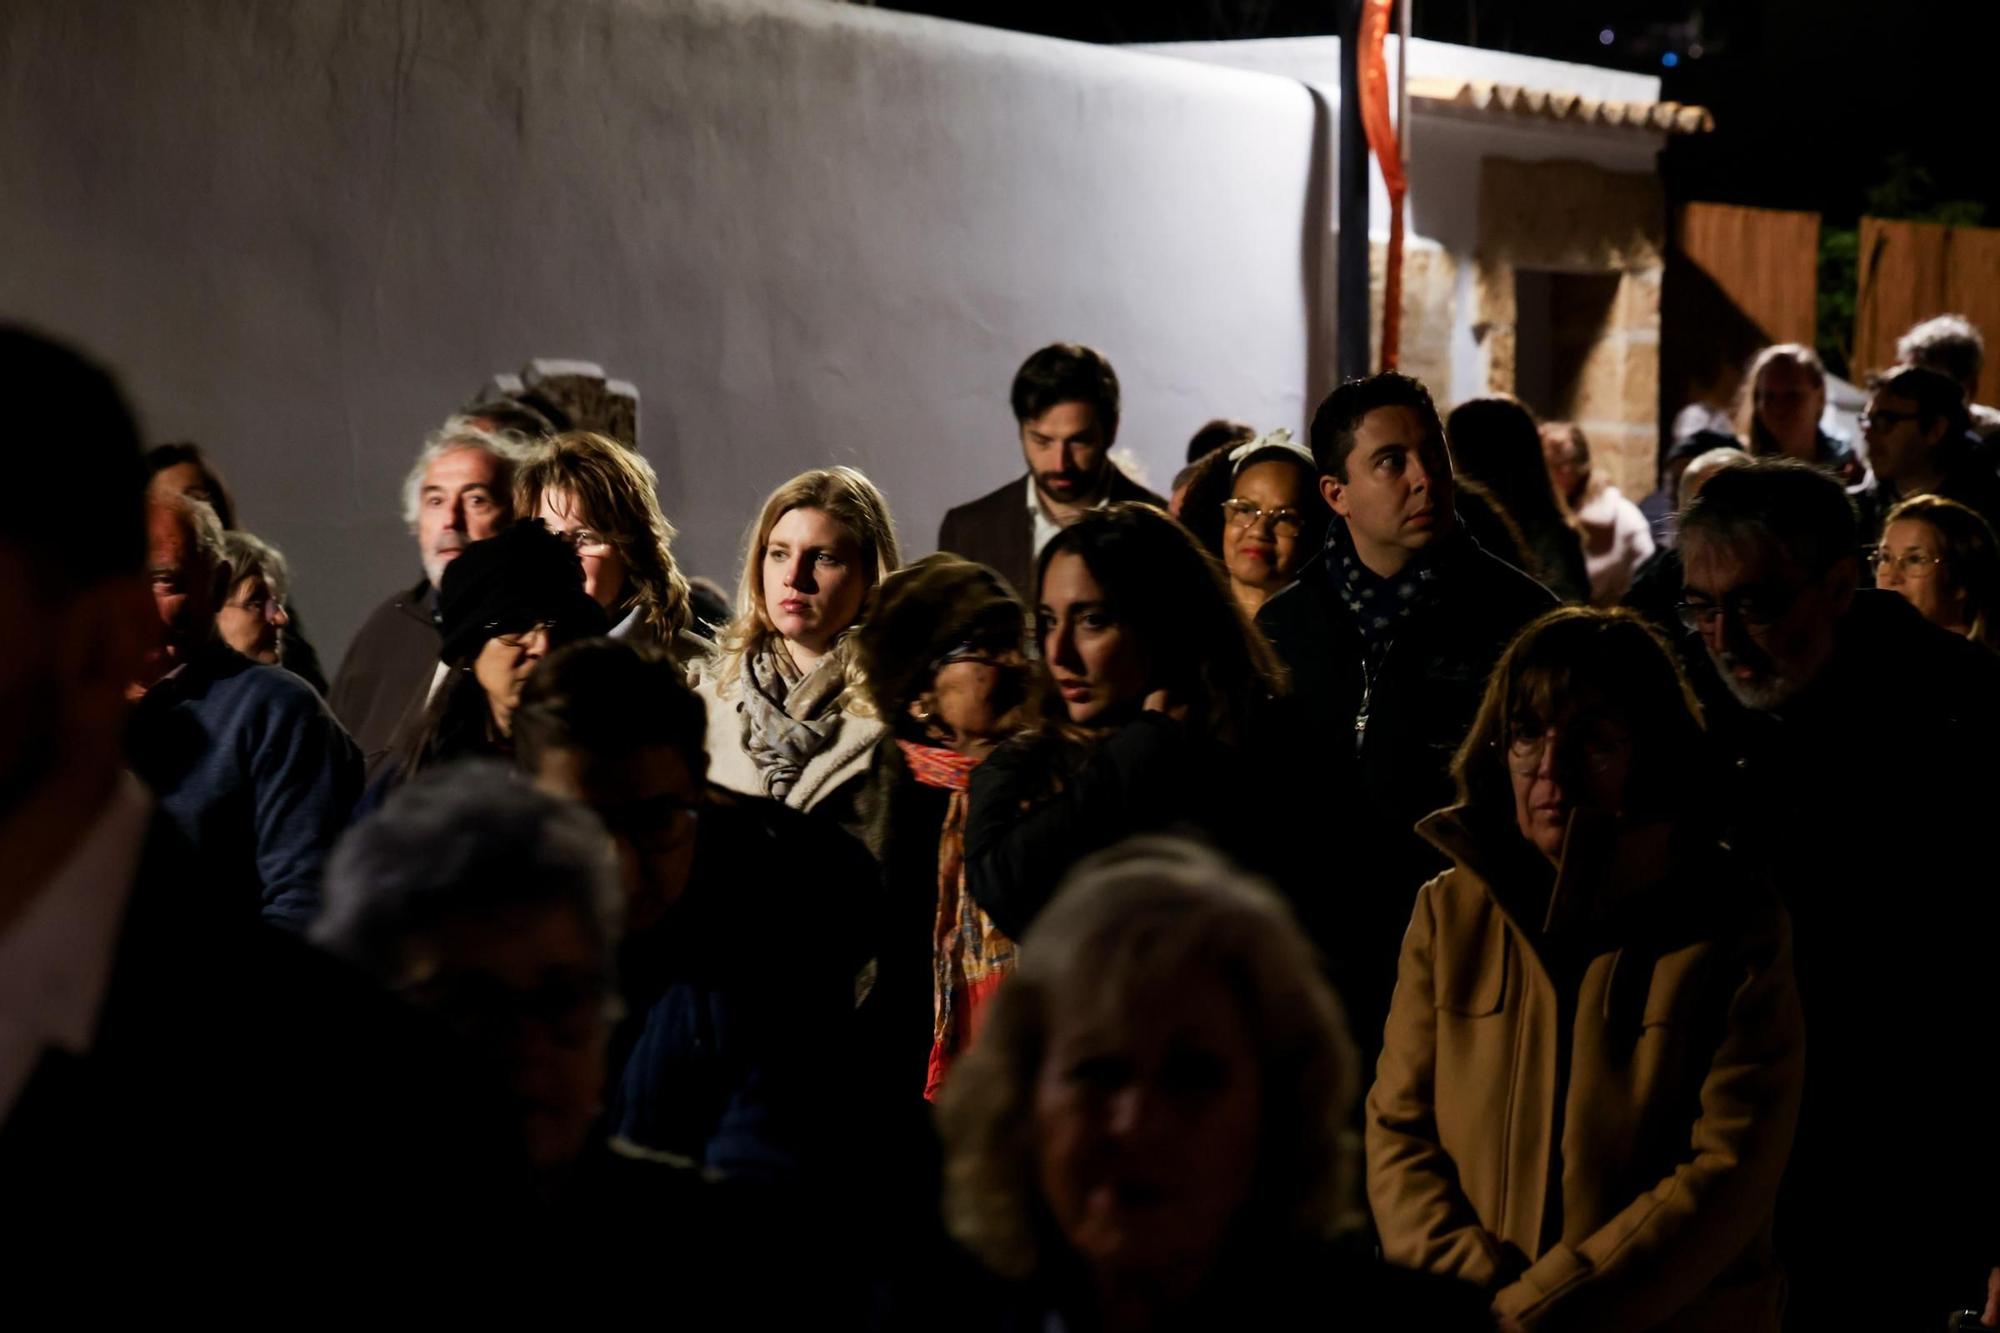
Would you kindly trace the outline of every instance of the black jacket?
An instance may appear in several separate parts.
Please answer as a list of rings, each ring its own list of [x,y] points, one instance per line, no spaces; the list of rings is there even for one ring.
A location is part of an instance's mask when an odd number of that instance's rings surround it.
[[[950,509],[941,524],[937,548],[986,565],[998,571],[1031,607],[1036,600],[1033,520],[1028,510],[1030,478],[1025,475],[978,499]],[[1166,508],[1166,501],[1130,480],[1113,464],[1108,498],[1110,502],[1135,501]]]
[[[463,1276],[450,1257],[505,1240],[523,1217],[530,1181],[498,1089],[440,1032],[331,958],[200,891],[206,871],[169,819],[155,816],[133,885],[92,1047],[84,1056],[47,1052],[0,1130],[0,1223],[10,1237],[10,1295],[61,1283],[61,1265],[88,1258],[97,1276],[173,1269],[177,1281],[205,1272],[238,1299],[262,1277],[296,1283],[300,1261],[341,1262],[353,1293],[391,1287],[398,1277],[449,1283]],[[158,1288],[143,1283],[124,1292],[100,1290],[93,1299],[157,1299]]]
[[[973,898],[1003,932],[1020,940],[1078,861],[1131,836],[1167,832],[1211,845],[1296,900],[1312,894],[1299,832],[1307,817],[1296,785],[1283,779],[1304,757],[1293,745],[1297,725],[1289,698],[1267,703],[1250,734],[1231,746],[1157,712],[1143,712],[1090,744],[1063,743],[1041,734],[1022,735],[1000,747],[972,773],[965,841],[966,884]],[[1302,918],[1311,916],[1311,904],[1298,902]]]
[[[853,1047],[856,983],[869,955],[876,913],[876,866],[861,845],[832,823],[769,800],[713,789],[700,811],[694,862],[683,894],[659,923],[624,940],[618,960],[628,1019],[614,1040],[611,1068],[620,1072],[608,1122],[619,1138],[640,1148],[674,1155],[727,1175],[775,1180],[826,1167],[845,1130],[854,1088],[842,1089],[841,1072]]]
[[[1326,889],[1305,899],[1313,907],[1306,924],[1327,950],[1363,1049],[1374,1048],[1393,984],[1401,937],[1420,885],[1446,865],[1413,831],[1419,819],[1452,803],[1451,761],[1470,728],[1492,669],[1511,640],[1529,621],[1558,604],[1550,591],[1460,534],[1438,555],[1436,589],[1400,628],[1369,680],[1360,630],[1332,584],[1325,554],[1305,566],[1297,582],[1265,603],[1257,619],[1291,673],[1293,705],[1299,712],[1298,763],[1321,821],[1317,831]]]
[[[1777,1241],[1790,1260],[1795,1308],[1828,1325],[1910,1326],[1947,1300],[1975,1304],[1984,1270],[2000,1259],[1992,1201],[2000,1189],[2000,1154],[1978,1054],[2000,1049],[2000,997],[1988,959],[1999,928],[1989,831],[2000,797],[1993,755],[2000,751],[2000,656],[1932,624],[1894,592],[1861,589],[1837,631],[1835,654],[1804,692],[1776,713],[1752,711],[1723,694],[1707,711],[1724,763],[1732,843],[1771,876],[1794,919],[1796,969],[1808,1032],[1808,1081],[1790,1173],[1779,1206]],[[1866,1232],[1871,1255],[1859,1278],[1824,1261]],[[1894,1133],[1893,1159],[1856,1158],[1854,1144]],[[1894,1229],[1880,1226],[1883,1216],[1907,1219]]]

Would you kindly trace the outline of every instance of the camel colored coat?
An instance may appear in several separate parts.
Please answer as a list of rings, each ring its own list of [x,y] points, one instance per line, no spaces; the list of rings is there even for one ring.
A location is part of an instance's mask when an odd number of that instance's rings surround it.
[[[1773,1205],[1792,1141],[1803,1075],[1803,1028],[1791,966],[1788,918],[1774,896],[1739,873],[1723,847],[1674,842],[1664,825],[1619,833],[1574,823],[1551,889],[1548,864],[1506,824],[1477,838],[1462,810],[1447,810],[1419,826],[1456,864],[1418,893],[1365,1120],[1368,1191],[1386,1257],[1395,1262],[1472,1281],[1495,1292],[1495,1309],[1531,1329],[1777,1330],[1784,1285],[1769,1244]]]

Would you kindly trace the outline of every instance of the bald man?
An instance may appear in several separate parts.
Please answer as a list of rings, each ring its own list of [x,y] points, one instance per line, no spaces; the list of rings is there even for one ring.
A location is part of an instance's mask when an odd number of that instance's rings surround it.
[[[142,694],[127,739],[132,768],[159,797],[161,807],[220,878],[215,889],[244,909],[288,930],[302,931],[317,912],[321,869],[361,792],[362,764],[359,750],[312,688],[282,669],[253,662],[227,646],[216,631],[216,615],[232,582],[218,518],[205,503],[182,496],[164,496],[147,504],[147,571],[158,622],[156,642],[133,692]]]

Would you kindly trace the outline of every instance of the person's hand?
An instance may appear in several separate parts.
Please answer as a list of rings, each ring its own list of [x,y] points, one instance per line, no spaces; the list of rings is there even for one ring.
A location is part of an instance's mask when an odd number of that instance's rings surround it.
[[[1145,698],[1142,705],[1143,710],[1162,713],[1177,722],[1185,722],[1189,711],[1188,705],[1176,699],[1172,691],[1166,688],[1152,690]]]
[[[2000,1327],[2000,1266],[1996,1266],[1989,1273],[1987,1289],[1987,1297],[1981,1320],[1982,1325],[1989,1327]]]

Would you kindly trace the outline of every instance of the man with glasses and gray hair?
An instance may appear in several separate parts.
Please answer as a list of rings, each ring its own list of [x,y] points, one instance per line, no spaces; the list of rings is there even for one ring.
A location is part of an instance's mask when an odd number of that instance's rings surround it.
[[[1996,1178],[1990,1107],[1968,1089],[1985,1076],[1983,1057],[2000,1045],[1990,973],[1982,964],[1996,931],[1988,826],[2000,797],[1993,758],[2000,735],[2000,658],[1930,622],[1896,594],[1860,586],[1861,545],[1853,506],[1836,478],[1796,460],[1761,459],[1714,473],[1682,516],[1680,547],[1685,564],[1681,620],[1702,649],[1690,655],[1721,678],[1706,713],[1722,764],[1715,794],[1731,826],[1730,842],[1770,875],[1792,913],[1809,1048],[1805,1106],[1776,1234],[1789,1255],[1797,1326],[1913,1327],[1977,1296],[2000,1253],[2000,1234],[1991,1223]]]

